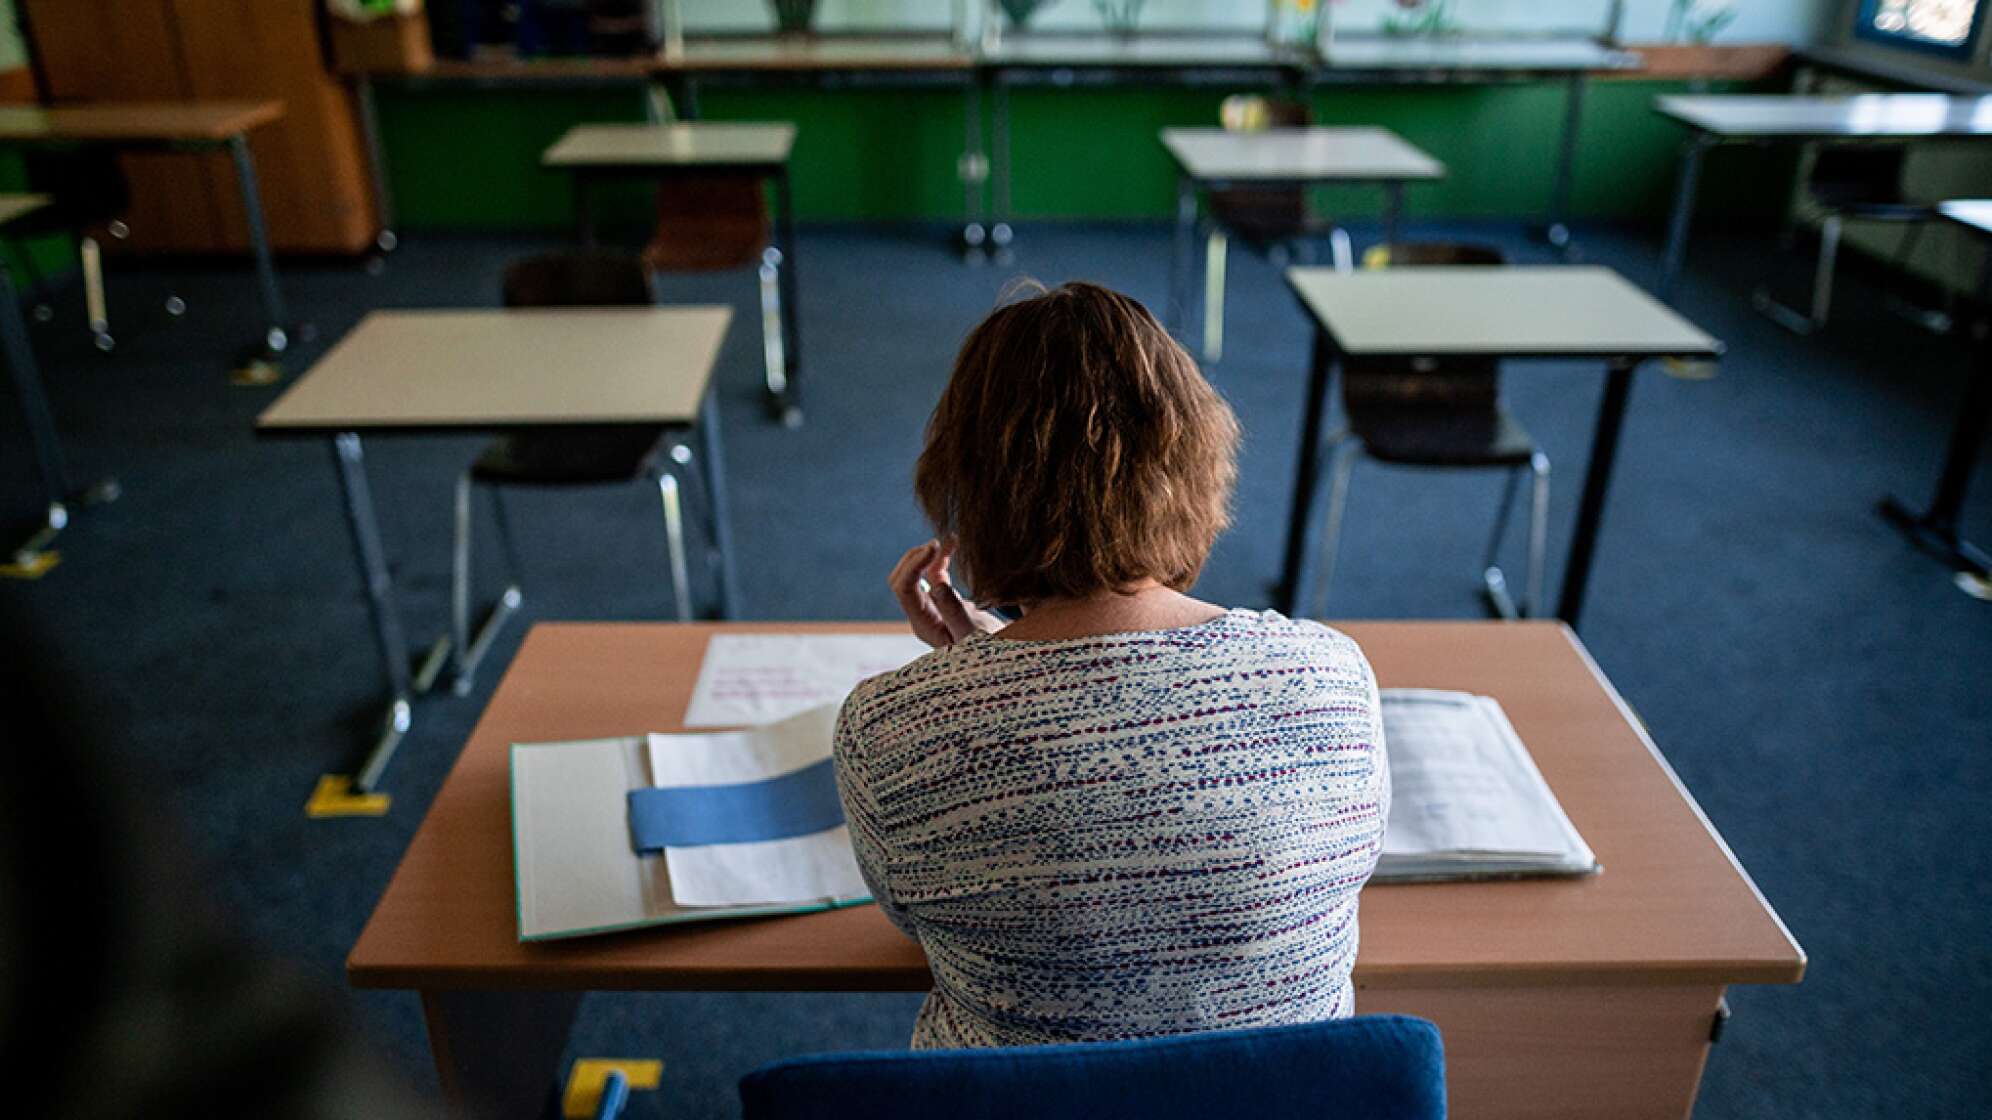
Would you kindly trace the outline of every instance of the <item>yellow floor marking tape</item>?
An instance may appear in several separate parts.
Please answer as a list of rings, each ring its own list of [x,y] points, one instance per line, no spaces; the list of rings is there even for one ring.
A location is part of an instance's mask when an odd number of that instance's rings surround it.
[[[0,565],[0,578],[28,580],[36,580],[42,577],[60,561],[60,553],[55,551],[43,551],[34,554],[24,562],[18,561]]]
[[[563,1096],[562,1115],[571,1120],[588,1120],[594,1116],[608,1075],[615,1070],[623,1073],[632,1091],[657,1089],[661,1082],[662,1061],[649,1059],[601,1059],[585,1058],[576,1060],[572,1065]]]
[[[389,811],[391,796],[380,793],[356,793],[351,790],[352,779],[345,775],[323,775],[319,780],[305,808],[308,817],[314,819],[362,816],[383,816]]]

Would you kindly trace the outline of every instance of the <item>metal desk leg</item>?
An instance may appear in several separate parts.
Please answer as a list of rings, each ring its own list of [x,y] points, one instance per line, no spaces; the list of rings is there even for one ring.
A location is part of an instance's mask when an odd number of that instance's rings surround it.
[[[1566,95],[1566,111],[1560,151],[1544,231],[1545,241],[1567,255],[1575,249],[1568,224],[1574,190],[1575,163],[1580,137],[1586,88],[1586,76],[1581,71],[1571,74]]]
[[[711,514],[712,549],[716,553],[712,565],[718,584],[719,617],[723,619],[739,619],[737,580],[733,566],[730,508],[726,483],[717,385],[709,386],[701,408],[698,436],[706,490],[707,507]]]
[[[43,525],[9,555],[9,562],[27,570],[53,560],[44,560],[45,551],[68,522],[69,512],[66,504],[70,491],[64,455],[36,366],[25,321],[20,312],[19,297],[6,270],[0,268],[0,342],[24,417],[47,504]],[[113,498],[117,488],[111,482],[106,491]]]
[[[380,132],[375,87],[370,74],[362,70],[356,77],[356,90],[365,145],[367,150],[369,179],[378,221],[381,227],[376,239],[376,246],[384,253],[393,251],[398,245],[398,237],[394,230],[395,221],[393,201],[387,175],[386,158]]]
[[[1317,327],[1312,351],[1308,389],[1299,441],[1293,501],[1290,511],[1282,573],[1274,595],[1277,608],[1291,616],[1304,607],[1300,597],[1309,584],[1306,577],[1307,561],[1311,553],[1313,513],[1319,487],[1321,434],[1334,367],[1334,355],[1326,334]]]
[[[768,404],[786,427],[799,427],[802,421],[800,402],[804,362],[799,337],[799,259],[796,247],[793,189],[785,164],[774,176],[780,199],[777,214],[777,234],[784,259],[778,281],[781,286],[781,314],[786,354],[786,385],[780,394],[772,395]]]
[[[1405,193],[1405,184],[1400,181],[1385,184],[1385,198],[1382,222],[1384,245],[1393,246],[1398,243],[1404,207]]]
[[[992,191],[994,212],[989,234],[991,244],[999,250],[1009,245],[1014,237],[1008,220],[1011,215],[1011,163],[1008,88],[998,77],[992,80],[991,96],[992,106],[992,130],[991,137],[993,181]]]
[[[441,1091],[456,1115],[489,1117],[493,1120],[537,1120],[546,1115],[559,1076],[561,1059],[582,997],[580,992],[423,991],[420,996]]]
[[[381,734],[352,781],[357,792],[371,792],[412,721],[412,686],[407,646],[398,610],[392,599],[392,587],[365,472],[361,442],[357,433],[347,432],[333,436],[334,458],[361,578],[390,694],[389,708]]]
[[[1178,176],[1177,209],[1167,299],[1168,324],[1180,334],[1187,331],[1189,322],[1190,289],[1193,285],[1195,257],[1195,230],[1197,210],[1197,185],[1186,172]]]
[[[979,77],[971,75],[964,85],[964,147],[956,168],[964,190],[963,228],[961,234],[961,247],[971,252],[980,250],[987,238],[984,189],[989,171],[989,160],[983,149],[982,91]]]
[[[1686,250],[1703,158],[1711,145],[1705,134],[1697,134],[1684,145],[1657,295],[1664,301],[1671,301],[1684,264]]]
[[[266,325],[264,347],[267,354],[281,354],[288,346],[289,337],[286,326],[288,318],[279,285],[268,237],[256,174],[246,135],[239,133],[229,139],[228,146],[236,168],[260,290]]]
[[[1637,362],[1617,358],[1610,365],[1594,431],[1591,452],[1565,572],[1558,616],[1575,630],[1583,604],[1634,373]]]
[[[1920,515],[1896,498],[1886,497],[1879,503],[1879,512],[1917,545],[1950,565],[1959,575],[1959,586],[1976,597],[1985,597],[1979,589],[1992,590],[1992,555],[1959,535],[1958,522],[1981,447],[1992,422],[1992,343],[1983,324],[1979,326],[1964,397],[1959,405],[1941,473],[1928,509]]]

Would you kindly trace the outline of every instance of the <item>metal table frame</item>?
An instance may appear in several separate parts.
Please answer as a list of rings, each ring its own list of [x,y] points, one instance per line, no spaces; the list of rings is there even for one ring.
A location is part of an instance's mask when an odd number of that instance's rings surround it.
[[[1303,189],[1316,186],[1380,187],[1384,196],[1382,229],[1384,245],[1396,244],[1405,206],[1405,189],[1410,182],[1435,181],[1429,178],[1390,177],[1262,179],[1200,178],[1179,166],[1174,238],[1168,292],[1169,323],[1180,331],[1187,331],[1200,304],[1195,298],[1196,284],[1197,228],[1203,203],[1214,192],[1240,188],[1259,189]]]
[[[1609,350],[1540,352],[1513,350],[1445,351],[1446,359],[1603,361],[1608,373],[1597,411],[1589,459],[1566,563],[1556,616],[1575,629],[1580,619],[1636,369],[1653,360],[1681,359],[1708,360],[1720,354],[1719,343],[1716,353],[1643,354],[1631,355]],[[1299,453],[1280,580],[1274,595],[1280,610],[1293,615],[1309,582],[1310,558],[1315,554],[1315,523],[1321,479],[1321,452],[1332,386],[1343,355],[1329,331],[1303,302],[1302,310],[1314,328],[1309,380],[1299,439]]]
[[[253,158],[245,129],[219,141],[55,138],[39,139],[8,138],[0,141],[0,148],[35,148],[45,150],[74,150],[84,148],[106,148],[124,152],[207,152],[218,148],[227,150],[234,168],[243,207],[265,323],[264,334],[254,350],[263,360],[272,361],[288,348],[292,328],[275,267]]]
[[[1816,144],[1898,146],[1920,143],[1992,143],[1992,135],[1942,131],[1920,132],[1852,133],[1841,131],[1784,131],[1769,133],[1718,132],[1675,115],[1656,105],[1655,112],[1689,132],[1682,145],[1675,193],[1669,217],[1660,275],[1655,291],[1662,300],[1672,302],[1684,267],[1703,165],[1709,152],[1720,146],[1778,147],[1785,146],[1805,147]]]
[[[781,259],[778,274],[781,298],[780,314],[784,361],[780,379],[771,376],[766,387],[768,408],[788,427],[801,425],[802,373],[798,306],[799,296],[793,190],[786,160],[778,163],[752,162],[705,162],[681,165],[641,163],[625,165],[606,164],[564,165],[554,169],[571,175],[575,188],[577,241],[588,249],[597,245],[592,196],[601,183],[612,181],[657,181],[685,174],[730,173],[758,175],[773,184],[777,197],[774,242]]]
[[[353,790],[371,792],[413,724],[414,700],[430,694],[449,661],[451,642],[447,631],[419,653],[409,644],[398,608],[366,471],[360,431],[331,431],[330,443],[344,510],[388,692],[385,717],[373,745],[354,775]],[[732,571],[733,550],[715,381],[707,386],[696,424],[672,426],[698,443],[703,489],[711,521],[713,573],[717,586],[715,618],[737,618],[737,580]],[[500,599],[477,629],[472,648],[484,648],[520,600],[510,595]],[[375,428],[374,434],[398,437],[475,432],[483,427],[413,427]],[[301,428],[264,433],[278,437],[328,434]],[[684,571],[674,573],[682,603],[687,595]]]
[[[1992,597],[1992,554],[1961,536],[1958,523],[1977,462],[1979,450],[1992,426],[1992,324],[1984,317],[1988,299],[1992,301],[1992,230],[1945,214],[1950,223],[1969,230],[1987,246],[1988,253],[1979,282],[1979,314],[1971,329],[1971,357],[1964,394],[1959,402],[1942,467],[1928,507],[1920,513],[1898,498],[1886,495],[1878,504],[1878,512],[1913,543],[1953,567],[1960,587],[1979,598]]]
[[[72,487],[66,457],[42,383],[29,329],[20,309],[20,298],[8,267],[0,261],[0,355],[4,357],[23,417],[45,501],[41,525],[8,555],[7,562],[27,570],[43,562],[50,546],[70,521],[72,503],[85,506],[108,503],[120,496],[119,484],[109,477],[82,489]],[[35,211],[24,211],[16,217],[24,217]]]

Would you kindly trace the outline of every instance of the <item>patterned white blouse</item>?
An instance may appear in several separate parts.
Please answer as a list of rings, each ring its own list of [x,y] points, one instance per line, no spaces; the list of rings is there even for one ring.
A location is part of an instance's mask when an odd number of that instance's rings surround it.
[[[835,739],[836,770],[858,862],[884,913],[925,948],[936,981],[913,1034],[914,1047],[967,1047],[1110,1039],[1314,1021],[1352,1014],[1359,891],[1377,862],[1390,791],[1374,674],[1354,641],[1322,625],[1237,609],[1192,627],[1049,642],[976,635],[860,685],[843,707]]]

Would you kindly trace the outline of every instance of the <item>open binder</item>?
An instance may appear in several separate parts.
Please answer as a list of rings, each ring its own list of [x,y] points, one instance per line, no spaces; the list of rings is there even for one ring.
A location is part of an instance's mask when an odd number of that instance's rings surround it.
[[[715,734],[637,736],[580,742],[513,745],[511,759],[515,866],[520,940],[542,941],[674,923],[818,911],[869,901],[840,814],[822,818],[820,789],[809,799],[819,806],[815,819],[784,812],[801,784],[826,781],[836,706],[825,706],[765,727]],[[642,852],[631,795],[666,794],[658,848]],[[685,804],[692,808],[673,822],[667,818]]]

